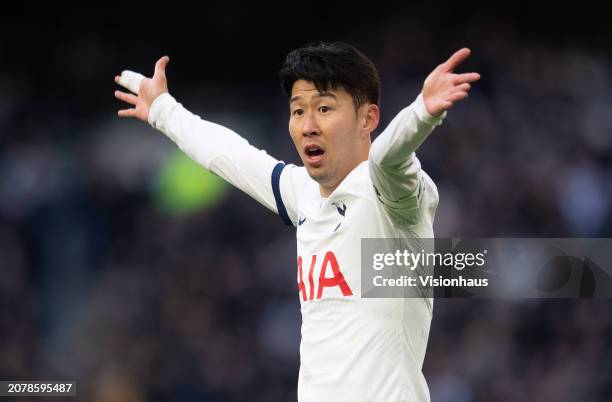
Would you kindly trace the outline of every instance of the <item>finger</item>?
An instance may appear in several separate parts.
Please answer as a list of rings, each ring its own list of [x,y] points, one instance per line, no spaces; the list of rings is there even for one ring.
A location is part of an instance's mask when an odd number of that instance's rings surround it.
[[[169,61],[169,57],[167,56],[163,56],[157,61],[155,65],[155,69],[154,73],[155,75],[159,75],[160,74],[165,75],[165,70],[167,65]]]
[[[463,91],[459,91],[450,95],[447,99],[447,101],[454,102],[458,102],[456,101],[462,100],[468,97],[468,93]]]
[[[453,102],[449,101],[442,101],[441,104],[442,110],[447,110],[453,106]]]
[[[145,77],[141,74],[128,70],[124,70],[121,75],[118,79],[116,77],[116,82],[120,85],[134,93],[138,94],[142,81]]]
[[[444,64],[443,62],[443,67],[445,71],[452,71],[460,64],[466,59],[468,58],[471,52],[469,48],[462,48],[454,53]]]
[[[468,82],[473,82],[477,81],[481,78],[480,74],[476,73],[465,73],[461,74],[457,74],[453,76],[453,81],[455,84],[460,84]]]
[[[466,92],[467,92],[471,89],[471,85],[467,83],[462,84],[458,85],[455,89],[459,91]]]
[[[114,93],[116,98],[132,105],[136,105],[138,101],[138,97],[132,94],[126,93],[118,90]]]
[[[132,108],[133,109],[129,109],[119,110],[118,112],[118,116],[121,117],[134,117],[136,112],[136,110]]]

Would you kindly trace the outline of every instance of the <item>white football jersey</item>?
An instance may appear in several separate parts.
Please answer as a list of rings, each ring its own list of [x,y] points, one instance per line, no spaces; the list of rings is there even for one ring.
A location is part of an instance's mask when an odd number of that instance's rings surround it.
[[[411,105],[400,112],[372,145],[369,159],[356,167],[327,198],[321,197],[318,184],[308,174],[304,167],[284,164],[248,144],[244,139],[225,127],[205,121],[187,111],[168,94],[163,94],[152,104],[148,122],[170,137],[193,159],[247,193],[280,216],[285,223],[296,226],[297,248],[297,293],[301,304],[302,322],[298,398],[299,402],[322,401],[346,402],[367,401],[430,401],[429,392],[422,370],[432,316],[432,300],[428,298],[361,298],[361,238],[432,238],[434,216],[438,201],[438,192],[432,180],[422,169],[414,152],[444,116],[435,119],[427,113],[421,96]]]

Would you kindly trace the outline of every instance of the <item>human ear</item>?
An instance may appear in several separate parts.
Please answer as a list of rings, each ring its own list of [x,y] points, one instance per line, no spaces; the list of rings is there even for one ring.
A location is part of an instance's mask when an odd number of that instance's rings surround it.
[[[370,133],[374,131],[377,127],[379,123],[380,119],[380,110],[378,106],[379,105],[371,104],[364,105],[365,109],[365,114],[363,122],[363,129]]]

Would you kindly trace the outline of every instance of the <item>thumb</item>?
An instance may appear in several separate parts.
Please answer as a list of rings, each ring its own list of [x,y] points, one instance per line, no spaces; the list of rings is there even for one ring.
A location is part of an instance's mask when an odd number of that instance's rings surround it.
[[[169,61],[169,57],[167,56],[163,56],[156,62],[155,67],[154,75],[156,76],[162,74],[160,75],[165,75],[165,70],[167,65]]]

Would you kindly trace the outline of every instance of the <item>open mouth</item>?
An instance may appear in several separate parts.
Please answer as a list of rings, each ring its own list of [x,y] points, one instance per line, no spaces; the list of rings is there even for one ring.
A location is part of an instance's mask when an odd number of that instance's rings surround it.
[[[305,146],[305,153],[307,162],[314,165],[320,163],[325,153],[324,149],[317,145],[313,144]]]

